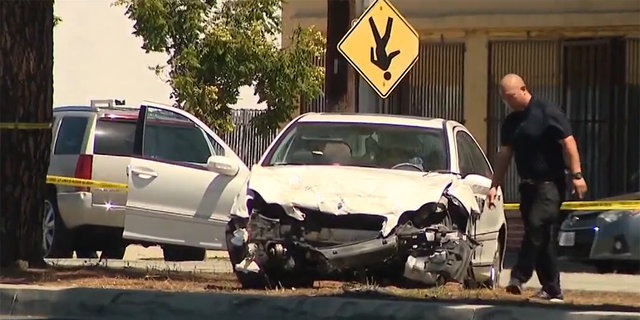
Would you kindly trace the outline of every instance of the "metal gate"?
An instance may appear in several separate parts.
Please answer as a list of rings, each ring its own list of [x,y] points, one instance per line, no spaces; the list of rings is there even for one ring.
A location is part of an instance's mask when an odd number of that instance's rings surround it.
[[[625,66],[626,73],[625,77],[624,86],[619,97],[619,103],[623,105],[623,109],[616,116],[616,122],[626,122],[623,127],[616,127],[616,134],[615,138],[616,142],[615,152],[619,153],[619,157],[626,160],[625,166],[615,167],[613,174],[616,177],[626,177],[626,183],[614,184],[613,187],[624,187],[623,191],[615,189],[611,192],[622,193],[640,192],[640,38],[626,39]]]
[[[495,163],[495,158],[500,142],[500,125],[510,110],[502,102],[499,90],[500,79],[506,74],[515,73],[523,77],[530,91],[538,97],[558,105],[562,102],[561,61],[561,41],[494,41],[489,43],[489,61],[488,104],[487,121],[488,125],[487,150],[491,162]],[[503,189],[505,201],[511,202],[518,199],[517,185],[519,181],[513,162],[504,178]]]
[[[606,189],[611,185],[610,166],[614,164],[612,138],[614,134],[612,117],[616,108],[615,95],[615,83],[619,82],[614,65],[612,46],[609,39],[569,41],[563,43],[564,78],[563,83],[564,94],[562,107],[571,121],[572,130],[577,141],[582,163],[582,169],[589,184],[589,194],[603,197],[607,195]]]
[[[640,45],[638,39],[628,40],[607,38],[582,40],[498,41],[490,43],[489,75],[488,130],[489,157],[494,163],[500,139],[500,125],[508,112],[499,95],[499,81],[507,73],[517,73],[523,77],[529,89],[535,96],[560,106],[568,115],[581,155],[582,168],[589,186],[588,198],[595,199],[638,190],[639,136],[638,130],[640,101],[637,84],[640,80],[637,69],[640,62]],[[510,202],[518,200],[517,186],[519,181],[513,163],[507,174],[504,185],[505,200]]]
[[[308,112],[327,112],[326,106],[325,95],[325,85],[323,81],[320,95],[311,99],[306,98],[302,98],[300,106],[300,115]],[[319,66],[325,67],[325,54],[314,58],[314,65]]]
[[[455,120],[462,123],[464,119],[464,107],[463,103],[464,85],[464,63],[465,45],[461,43],[433,43],[423,42],[420,47],[420,51],[417,63],[396,90],[401,96],[392,95],[392,103],[395,108],[383,109],[385,113],[394,113],[417,116]]]
[[[274,139],[276,135],[275,132],[263,135],[259,135],[257,130],[251,122],[252,119],[265,111],[261,109],[232,109],[232,115],[235,126],[233,131],[221,135],[221,137],[227,144],[242,160],[250,169],[253,164],[256,164],[266,149]]]

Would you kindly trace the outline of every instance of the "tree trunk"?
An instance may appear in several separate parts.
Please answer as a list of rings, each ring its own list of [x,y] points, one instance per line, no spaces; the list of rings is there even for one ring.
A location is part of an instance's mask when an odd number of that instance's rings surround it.
[[[0,2],[0,123],[52,123],[53,61],[53,0],[13,0]],[[19,260],[24,260],[33,265],[42,264],[42,220],[52,133],[50,129],[12,129],[0,128],[0,267],[12,265]]]

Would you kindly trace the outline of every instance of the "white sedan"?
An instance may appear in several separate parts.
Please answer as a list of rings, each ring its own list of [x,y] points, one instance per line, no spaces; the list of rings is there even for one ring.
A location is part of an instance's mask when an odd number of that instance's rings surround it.
[[[479,284],[492,288],[498,286],[507,235],[506,222],[500,189],[495,206],[488,206],[484,199],[489,188],[492,169],[482,150],[466,128],[455,121],[390,115],[310,113],[299,116],[287,125],[268,148],[258,164],[253,167],[243,189],[235,199],[226,233],[226,245],[234,271],[243,287],[252,288],[275,286],[310,286],[315,281],[335,273],[364,275],[381,280],[402,281],[432,285],[454,282]]]

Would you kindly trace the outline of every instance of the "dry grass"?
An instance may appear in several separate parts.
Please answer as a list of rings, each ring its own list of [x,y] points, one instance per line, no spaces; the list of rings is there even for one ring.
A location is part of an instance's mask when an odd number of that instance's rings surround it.
[[[334,281],[317,281],[314,288],[269,290],[242,290],[233,275],[228,273],[202,273],[179,271],[168,269],[137,269],[133,268],[115,269],[98,266],[68,267],[53,266],[45,269],[3,269],[0,273],[0,284],[27,284],[47,286],[61,286],[107,288],[140,289],[168,291],[211,292],[229,292],[250,294],[314,296],[350,296],[362,298],[438,300],[472,303],[484,303],[517,304],[530,302],[526,298],[535,292],[529,289],[521,296],[508,295],[503,289],[492,290],[465,290],[455,285],[428,289],[406,289],[389,286],[383,287],[375,285],[350,284]],[[601,309],[627,311],[631,310],[635,311],[640,310],[640,294],[628,293],[581,291],[565,291],[566,305],[581,306],[586,309]]]

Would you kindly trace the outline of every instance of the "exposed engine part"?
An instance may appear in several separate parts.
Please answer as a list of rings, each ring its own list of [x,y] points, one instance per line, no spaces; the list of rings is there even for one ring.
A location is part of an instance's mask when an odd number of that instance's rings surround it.
[[[248,241],[249,235],[249,234],[244,227],[240,229],[238,229],[233,232],[233,238],[229,241],[235,246],[241,247]]]
[[[247,243],[247,251],[246,256],[249,257],[255,257],[256,253],[258,249],[258,247],[257,245],[253,243],[249,243],[248,245]]]
[[[389,270],[381,274],[398,278],[402,277],[429,285],[437,285],[452,281],[464,283],[469,277],[474,249],[479,244],[465,233],[468,224],[473,222],[468,215],[457,214],[453,216],[461,219],[452,219],[452,214],[465,213],[464,207],[444,195],[439,201],[425,204],[417,210],[404,212],[391,235],[382,237],[383,217],[363,214],[333,215],[310,209],[298,208],[306,215],[304,220],[293,219],[281,209],[274,206],[252,209],[246,229],[234,230],[231,242],[233,246],[246,246],[245,260],[236,265],[236,270],[246,272],[273,272],[323,274],[338,272],[359,272],[363,270]]]
[[[463,283],[468,273],[470,266],[473,251],[477,244],[469,239],[466,235],[454,230],[446,231],[442,230],[444,226],[439,226],[438,231],[431,230],[423,233],[425,239],[433,245],[429,248],[425,248],[419,249],[419,245],[413,243],[409,250],[411,253],[406,260],[404,276],[409,279],[432,285],[454,281],[459,283]]]
[[[269,248],[268,252],[271,257],[278,258],[284,258],[286,255],[287,251],[285,247],[281,244],[279,243],[275,243],[277,244],[272,244]]]
[[[249,243],[246,247],[246,254],[244,259],[239,263],[235,265],[235,270],[246,273],[251,272],[259,272],[261,267],[257,264],[255,260],[258,247],[255,243]]]
[[[437,275],[427,272],[427,265],[429,257],[421,257],[417,258],[409,255],[405,263],[405,267],[403,276],[411,280],[424,283],[430,285],[437,285]]]

